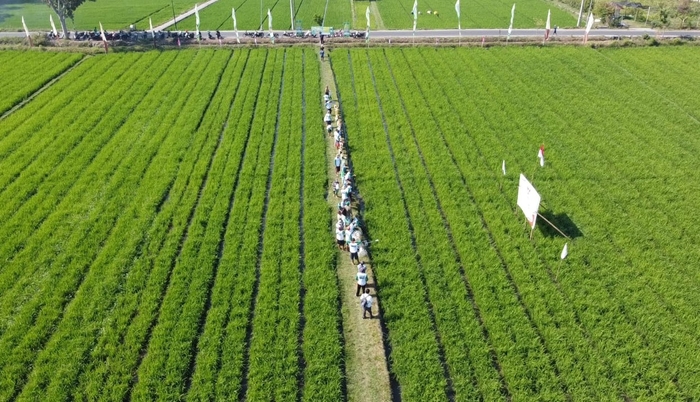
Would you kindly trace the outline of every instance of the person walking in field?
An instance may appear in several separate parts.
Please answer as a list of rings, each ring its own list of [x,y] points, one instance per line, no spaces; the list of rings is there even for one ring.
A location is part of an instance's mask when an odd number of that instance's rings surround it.
[[[364,262],[365,261],[360,261],[360,262],[357,267],[358,268],[358,272],[366,272],[366,266]]]
[[[349,246],[350,257],[353,264],[359,263],[358,253],[359,249],[359,245],[355,239],[351,238],[351,240]],[[350,227],[348,231],[352,232],[352,227]]]
[[[336,239],[339,250],[343,250],[345,246],[345,231],[342,229],[337,229],[336,232]]]
[[[337,179],[336,179],[333,184],[333,193],[337,198],[339,195],[339,183]]]
[[[325,116],[324,117],[324,122],[326,125],[330,125],[332,122],[332,118],[330,112],[327,112]]]
[[[366,272],[358,272],[356,275],[357,287],[356,292],[356,296],[358,297],[365,292],[368,279]]]
[[[341,153],[337,153],[335,158],[334,160],[336,175],[339,175],[341,168],[342,160],[340,154]]]
[[[363,293],[360,299],[360,304],[363,309],[363,319],[367,319],[366,314],[369,313],[371,320],[373,317],[372,310],[371,310],[373,302],[372,296],[370,294],[370,289],[365,289],[365,293]]]

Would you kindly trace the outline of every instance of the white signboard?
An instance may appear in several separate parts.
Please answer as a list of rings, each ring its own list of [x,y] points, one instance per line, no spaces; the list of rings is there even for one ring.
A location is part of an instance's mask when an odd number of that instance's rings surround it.
[[[518,191],[517,204],[523,212],[531,227],[534,229],[541,199],[541,197],[531,183],[527,180],[523,174],[520,174],[520,177]]]

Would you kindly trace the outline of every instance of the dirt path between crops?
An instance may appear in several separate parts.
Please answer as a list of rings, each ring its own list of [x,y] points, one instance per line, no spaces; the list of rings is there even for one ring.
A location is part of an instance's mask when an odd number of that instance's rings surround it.
[[[356,285],[355,276],[357,269],[350,259],[348,252],[340,252],[338,258],[336,267],[340,289],[341,305],[345,345],[347,392],[347,401],[391,401],[391,393],[389,377],[380,321],[378,315],[380,299],[377,301],[371,262],[366,261],[369,278],[368,285],[374,298],[373,312],[376,319],[363,319],[359,299],[356,295]],[[327,137],[327,151],[329,188],[328,201],[331,208],[332,219],[335,227],[335,213],[339,199],[332,194],[332,184],[336,177],[333,162],[336,153],[332,137]],[[330,64],[325,60],[321,66],[322,88],[329,87],[334,99],[337,93]],[[353,133],[348,133],[349,142],[351,142]],[[353,213],[357,212],[357,205],[353,205]],[[328,233],[334,238],[335,233]],[[321,99],[323,94],[317,94]]]

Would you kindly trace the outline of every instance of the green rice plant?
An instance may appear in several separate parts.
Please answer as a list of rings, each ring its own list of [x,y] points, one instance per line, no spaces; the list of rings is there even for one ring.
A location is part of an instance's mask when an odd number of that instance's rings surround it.
[[[4,95],[0,101],[0,116],[4,113],[35,92],[51,80],[62,73],[82,59],[82,54],[63,53],[15,52],[7,52],[8,60],[0,62],[8,70],[0,79],[0,90]],[[34,67],[38,65],[42,67],[36,71],[29,72],[28,66]]]

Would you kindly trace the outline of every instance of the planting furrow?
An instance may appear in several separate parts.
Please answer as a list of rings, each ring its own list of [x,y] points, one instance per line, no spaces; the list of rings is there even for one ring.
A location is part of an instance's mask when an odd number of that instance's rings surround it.
[[[656,317],[662,318],[670,312],[665,306],[658,310],[660,295],[651,289],[647,280],[643,280],[637,284],[637,275],[632,276],[623,274],[624,269],[617,269],[609,275],[605,275],[612,280],[606,286],[611,298],[618,299],[615,295],[629,287],[636,286],[627,296],[621,298],[620,311],[634,327],[638,327],[643,322],[646,328],[634,328],[635,335],[645,344],[644,349],[652,349],[652,339],[658,339],[657,335],[652,338],[649,334],[657,333],[661,334],[667,332],[667,325],[660,326],[653,328],[657,320],[649,321],[642,317],[652,314]],[[611,243],[619,251],[610,253],[610,255],[619,255],[620,268],[628,266],[633,263],[630,255],[624,252],[619,243],[621,239],[610,239]],[[678,377],[676,365],[667,361],[663,370],[672,372],[668,375],[672,378]],[[659,354],[657,358],[649,357],[650,361],[666,360],[669,351],[674,350],[664,347],[664,352]],[[640,310],[635,311],[635,305],[630,302],[636,299],[644,307]],[[674,338],[682,337],[684,331],[674,330]],[[603,200],[609,198],[610,194],[601,195],[598,199]],[[620,285],[611,285],[616,282],[626,284],[621,289]],[[653,295],[650,301],[648,294],[650,290]],[[682,360],[687,360],[686,356],[678,357]],[[666,338],[662,338],[658,341],[665,342]],[[613,277],[619,277],[625,275],[615,280]],[[678,338],[674,342],[679,342]],[[640,191],[634,189],[631,191]],[[664,303],[662,298],[661,303]]]
[[[388,172],[392,172],[397,185],[394,199],[401,199],[404,211],[401,226],[397,223],[391,227],[407,227],[404,234],[402,254],[406,256],[403,268],[412,267],[413,275],[408,276],[405,271],[402,277],[411,282],[410,288],[417,297],[415,301],[425,306],[424,316],[411,316],[411,325],[414,331],[419,328],[425,332],[422,339],[423,345],[417,343],[409,347],[415,352],[425,348],[433,349],[428,353],[421,353],[423,367],[419,367],[416,361],[407,356],[409,360],[403,363],[410,365],[403,370],[418,370],[422,372],[423,382],[411,384],[417,388],[410,387],[399,378],[399,382],[402,387],[402,397],[410,400],[422,396],[432,395],[432,399],[440,400],[446,398],[448,394],[448,387],[443,348],[436,333],[434,314],[430,305],[420,261],[416,257],[416,242],[412,222],[406,202],[405,192],[396,169],[396,157],[391,147],[385,113],[379,108],[378,113],[374,115],[374,121],[357,124],[367,127],[383,127],[384,136],[373,139],[378,142],[373,145],[363,143],[362,132],[348,124],[348,132],[357,132],[358,148],[370,149],[379,145],[387,150],[386,155]],[[365,74],[361,74],[362,80],[355,83],[362,86],[364,90],[363,96],[369,96],[381,105],[376,87],[376,80],[373,73],[369,58],[367,56]],[[389,299],[383,295],[386,290],[393,290],[382,282],[380,269],[375,268],[376,282],[382,284],[378,294],[382,300]],[[358,152],[354,151],[354,162],[359,171],[370,171],[371,167],[362,168],[363,156],[360,152],[360,163],[357,158]],[[393,313],[388,305],[384,315],[391,335],[391,318]],[[392,350],[394,354],[409,353],[400,349],[401,345],[397,343],[392,343]],[[372,228],[371,220],[368,205],[367,210],[367,226]],[[374,199],[371,190],[364,195],[366,200]],[[381,267],[382,261],[374,259],[374,267]],[[389,242],[393,243],[398,240],[388,234]],[[360,115],[366,114],[372,116],[367,110],[361,110]],[[416,318],[420,319],[422,325],[415,325]],[[403,337],[410,333],[406,327],[406,332],[400,333]],[[426,367],[425,363],[432,363],[436,365]],[[409,373],[409,378],[419,373]],[[426,360],[425,356],[430,356],[432,360]],[[425,338],[433,339],[430,343]],[[364,189],[371,186],[362,185]],[[361,77],[357,73],[354,78]],[[415,333],[411,336],[418,337]],[[376,202],[382,202],[379,198]],[[409,286],[408,282],[403,286]],[[431,373],[430,377],[425,375]],[[403,368],[399,366],[397,370]]]
[[[411,239],[408,230],[394,230],[400,227],[406,228],[406,218],[394,212],[402,206],[398,187],[388,186],[382,176],[371,172],[393,172],[393,164],[387,148],[386,136],[378,134],[374,128],[382,124],[381,118],[365,99],[376,99],[375,91],[367,70],[367,61],[356,64],[348,51],[348,63],[338,62],[333,65],[340,93],[352,93],[358,100],[354,109],[354,117],[346,121],[348,132],[356,133],[353,137],[357,148],[353,148],[353,161],[356,166],[368,165],[372,168],[357,171],[357,185],[362,187],[365,200],[365,226],[373,228],[373,236],[382,240],[373,247],[373,271],[380,286],[378,296],[382,301],[382,319],[388,330],[389,347],[392,371],[400,387],[400,398],[417,401],[426,396],[444,395],[445,381],[438,355],[435,337],[431,331],[429,315],[424,300],[425,296],[415,258],[412,254]],[[360,152],[372,149],[383,151],[377,155]],[[400,295],[400,300],[394,304],[392,295]],[[345,113],[349,118],[353,113]]]
[[[477,340],[481,335],[481,331],[475,331],[476,317],[471,309],[466,289],[460,286],[459,264],[454,264],[460,260],[450,246],[449,232],[445,230],[445,222],[440,215],[442,211],[439,201],[433,193],[431,179],[420,162],[420,151],[416,154],[414,149],[415,145],[411,138],[414,130],[413,125],[405,111],[400,94],[396,90],[396,82],[385,56],[376,52],[371,52],[373,63],[380,66],[384,64],[387,68],[377,69],[377,89],[384,98],[393,99],[398,101],[383,106],[388,117],[389,129],[395,154],[402,156],[398,159],[397,167],[406,187],[412,189],[405,195],[416,235],[417,251],[423,269],[429,296],[435,312],[436,328],[444,345],[445,362],[456,396],[461,399],[479,399],[473,356],[465,360],[464,355],[468,348],[464,340]],[[485,350],[485,345],[474,345],[472,350]],[[404,123],[408,127],[404,130],[399,129]],[[462,328],[469,328],[465,333]]]
[[[32,98],[35,93],[51,83],[53,79],[60,76],[84,58],[81,54],[63,53],[58,52],[51,55],[36,53],[23,54],[10,62],[1,64],[6,67],[15,66],[19,68],[10,68],[7,74],[3,74],[0,84],[2,93],[7,95],[0,100],[0,121],[12,112],[12,109],[28,99]],[[27,74],[28,66],[42,65],[46,68]],[[12,71],[17,71],[16,75],[12,75]]]
[[[155,218],[157,206],[170,191],[179,172],[184,154],[190,150],[198,124],[197,113],[206,114],[211,102],[206,102],[219,86],[216,78],[201,82],[195,89],[197,94],[185,107],[191,111],[190,115],[183,115],[177,123],[178,130],[169,130],[169,136],[176,138],[169,147],[167,137],[162,148],[153,159],[153,165],[158,167],[144,171],[143,183],[136,191],[135,197],[124,217],[116,221],[113,236],[117,241],[106,241],[106,245],[91,266],[79,291],[67,307],[63,319],[44,350],[38,357],[31,379],[23,391],[24,395],[44,393],[59,401],[68,398],[66,392],[74,387],[82,367],[82,363],[89,353],[101,328],[99,324],[113,307],[118,292],[123,285],[122,281],[129,274],[128,263],[138,256],[146,241],[143,235],[148,232]],[[231,53],[218,55],[210,60],[202,76],[213,78],[223,73],[223,68]],[[69,365],[67,356],[81,356]],[[54,369],[64,360],[60,370]],[[194,104],[199,104],[201,108],[194,108]]]
[[[10,253],[7,259],[7,268],[0,273],[0,288],[4,292],[0,305],[0,316],[4,315],[8,306],[16,306],[33,293],[24,291],[42,277],[33,273],[41,269],[42,264],[31,264],[29,270],[22,263],[10,264],[10,260],[25,257],[32,258],[28,255],[40,255],[48,238],[60,245],[61,233],[74,236],[80,234],[65,226],[65,221],[72,216],[72,208],[77,208],[86,191],[96,192],[92,182],[97,174],[109,177],[126,161],[123,155],[130,153],[136,138],[142,137],[140,132],[135,132],[128,124],[121,127],[117,133],[112,135],[112,140],[97,156],[84,172],[79,172],[78,182],[72,183],[61,176],[55,178],[60,191],[53,194],[38,193],[45,197],[38,197],[22,206],[13,219],[14,225],[1,232],[10,239],[4,242],[5,252]],[[69,177],[69,172],[60,171],[56,173],[64,173]],[[131,136],[131,140],[125,140],[124,136]],[[6,290],[12,285],[12,291]],[[122,152],[121,157],[117,152]],[[51,261],[50,256],[47,262]]]
[[[193,344],[199,331],[197,325],[205,311],[208,290],[214,279],[214,269],[219,245],[229,207],[235,176],[234,172],[239,166],[237,159],[228,157],[229,153],[215,159],[208,180],[194,214],[193,220],[179,254],[158,315],[157,322],[148,343],[148,349],[138,369],[138,381],[134,387],[130,398],[143,399],[161,398],[171,399],[184,393],[189,375],[188,371],[194,350]]]
[[[298,131],[292,128],[292,132],[300,132],[300,139],[298,151],[299,157],[299,180],[300,182],[298,191],[299,201],[298,221],[299,235],[299,262],[298,266],[300,277],[298,314],[300,319],[297,337],[297,364],[299,368],[297,372],[297,401],[302,401],[304,393],[304,378],[306,363],[304,359],[303,346],[303,336],[305,329],[305,324],[306,318],[304,314],[305,306],[304,308],[306,287],[304,282],[304,275],[306,268],[306,255],[304,239],[306,235],[304,226],[305,206],[304,192],[305,188],[305,174],[306,126],[305,117],[306,113],[305,72],[305,53],[301,53],[300,60],[301,72],[300,70],[298,83],[294,86],[293,91],[299,94],[299,98],[301,106],[301,114],[298,122],[300,126]]]
[[[17,225],[26,225],[30,222],[44,219],[49,210],[44,203],[60,201],[61,197],[69,191],[83,172],[103,150],[108,142],[117,140],[114,135],[126,121],[132,112],[147,93],[148,89],[143,85],[152,80],[152,74],[157,74],[165,69],[173,57],[164,57],[154,54],[141,58],[133,64],[125,81],[134,83],[128,87],[114,86],[103,95],[108,99],[94,111],[99,120],[87,122],[83,121],[68,129],[71,137],[62,139],[61,146],[51,148],[51,152],[42,153],[19,173],[13,177],[12,181],[0,195],[0,203],[7,206],[0,214],[0,220],[4,222],[7,229],[0,228],[3,234],[16,232]],[[148,74],[144,74],[153,62],[157,62],[160,68]],[[35,214],[40,211],[45,212],[28,219],[27,213]]]
[[[34,82],[29,85],[24,84],[25,88],[30,87],[24,92],[23,96],[15,98],[14,103],[10,104],[11,102],[5,105],[5,111],[0,111],[0,121],[33,100],[37,96],[50,87],[69,73],[81,63],[85,60],[84,56],[75,54],[71,59],[65,60],[60,60],[59,68],[52,71],[50,75],[43,77],[39,80]],[[14,93],[15,90],[4,87],[0,91],[4,93]],[[55,63],[55,60],[50,61]]]
[[[217,147],[227,147],[219,143],[219,135],[211,134],[207,136],[197,136],[197,138],[209,138],[205,147],[198,153],[188,154],[191,161],[183,166],[194,165],[186,175],[179,175],[174,186],[179,191],[164,204],[165,216],[160,220],[159,233],[166,237],[149,258],[140,265],[141,282],[135,280],[129,288],[132,293],[126,295],[119,301],[118,308],[122,317],[116,317],[106,337],[102,340],[93,354],[98,366],[85,382],[85,392],[89,394],[99,394],[103,382],[106,382],[105,388],[111,391],[114,399],[128,399],[134,378],[133,373],[140,363],[149,340],[156,320],[158,307],[169,284],[175,261],[193,218],[193,207],[200,198],[205,179],[210,172],[213,155]],[[211,100],[215,105],[212,112],[203,117],[199,131],[216,133],[220,133],[231,105],[225,100],[234,97],[239,80],[235,86],[230,82],[241,76],[244,63],[239,58],[227,68],[234,68],[233,74],[222,83],[221,91],[225,95],[218,95]],[[103,362],[105,353],[114,361],[106,367]],[[243,60],[247,60],[247,52],[243,52]],[[224,70],[224,76],[229,77],[229,72]],[[177,205],[177,199],[183,200]],[[206,105],[206,98],[201,102]],[[198,155],[210,155],[206,157]]]
[[[261,136],[252,136],[251,129],[256,118],[258,102],[262,100],[260,87],[264,84],[268,85],[274,64],[270,62],[270,67],[266,68],[269,55],[257,53],[247,69],[253,76],[247,90],[247,95],[238,99],[241,103],[237,108],[245,119],[234,120],[238,123],[230,129],[237,139],[235,147],[238,165],[234,181],[227,205],[226,225],[223,240],[219,247],[221,251],[219,266],[227,268],[218,270],[212,291],[212,304],[207,316],[202,337],[198,344],[198,351],[189,396],[200,399],[213,399],[221,390],[221,382],[217,380],[220,368],[228,362],[221,357],[226,326],[232,311],[235,307],[234,301],[239,299],[228,292],[237,287],[237,282],[245,276],[232,267],[229,258],[236,250],[236,242],[232,238],[245,223],[236,224],[236,220],[245,219],[245,213],[250,197],[242,193],[250,188],[249,171],[256,163]]]
[[[17,130],[29,134],[50,122],[56,127],[61,127],[63,117],[59,111],[65,111],[67,105],[89,86],[99,84],[96,80],[112,66],[102,58],[86,57],[84,61],[75,66],[67,76],[57,82],[24,106],[4,118],[0,127],[0,150],[19,146],[22,140],[26,140],[30,136],[26,134],[17,136]]]
[[[465,161],[464,150],[470,148],[464,146],[464,137],[452,139],[450,135],[445,135],[445,139],[447,143],[451,143],[450,148],[453,153],[450,158],[456,158]],[[553,297],[557,291],[556,289],[548,290],[542,289],[542,299],[551,303],[556,300],[559,303],[559,307],[550,307],[544,306],[544,311],[548,311],[548,315],[553,315],[553,311],[557,311],[562,310],[562,306],[566,306],[570,304],[566,299],[560,301]],[[580,322],[575,318],[573,322],[569,321],[566,315],[558,315],[555,321],[559,321],[556,325],[557,328],[561,327],[564,330],[568,328],[576,328],[580,327]],[[548,336],[549,341],[557,341],[561,339],[569,339],[574,340],[581,335],[577,335],[578,329],[574,331],[565,331],[565,336]],[[563,369],[566,374],[564,379],[580,379],[591,376],[590,373],[584,377],[579,374],[568,373],[568,369],[578,371],[581,369],[576,367],[567,368],[563,365]],[[589,388],[586,384],[582,387],[580,384],[572,383],[568,388],[575,398],[577,390],[583,391]],[[465,107],[467,108],[454,109],[450,112],[457,114],[458,116],[466,111],[472,111],[488,109],[483,107]],[[465,122],[472,124],[479,121],[479,117],[471,116],[460,118],[460,123],[465,126]],[[543,276],[538,279],[533,279],[537,282],[537,287],[543,287],[541,286],[551,279],[551,277]],[[572,345],[563,345],[549,349],[558,355],[557,351],[567,347],[570,350],[578,350],[572,349]],[[521,287],[529,290],[524,294],[528,294],[532,292],[526,282],[524,283],[521,277],[518,277],[518,281]],[[589,351],[581,350],[581,357],[577,360],[580,362],[587,361],[586,357]],[[435,100],[434,105],[435,113],[443,107],[442,102]],[[466,177],[473,168],[469,168],[469,170],[461,169],[461,175]],[[558,362],[570,362],[570,360],[565,358],[556,358],[557,364],[562,364]],[[448,88],[452,88],[455,84],[450,83],[445,85],[444,93],[448,93]],[[492,175],[492,169],[488,169],[483,173],[479,173],[480,176],[484,174]],[[519,267],[512,271],[517,276],[523,268]],[[542,332],[546,334],[552,331],[545,325]],[[524,259],[522,251],[518,251],[518,259]],[[507,210],[513,208],[512,204],[508,203],[505,207]],[[472,147],[478,150],[476,152],[481,152],[478,144]],[[519,241],[517,237],[509,239],[510,242]],[[535,312],[541,309],[535,303],[534,305]],[[517,267],[518,265],[517,260],[513,260],[512,264]],[[517,250],[526,250],[530,247],[521,247]],[[426,84],[424,86],[432,88],[434,84]],[[538,314],[541,320],[547,316]],[[492,138],[497,141],[496,136],[483,138]],[[479,158],[483,158],[483,154],[479,153]],[[538,271],[530,271],[530,275],[537,272]],[[500,230],[495,231],[497,237]],[[574,346],[582,340],[573,343]],[[599,386],[602,385],[602,382],[598,382]],[[429,70],[424,73],[430,74]],[[493,149],[495,147],[491,146],[489,148]],[[461,83],[456,85],[462,85]],[[534,264],[540,264],[536,262]]]
[[[266,185],[258,260],[259,282],[253,317],[249,356],[250,361],[248,374],[246,400],[287,400],[296,398],[298,379],[297,333],[299,321],[298,310],[298,297],[300,281],[298,267],[298,204],[293,195],[299,193],[297,188],[299,181],[295,167],[298,162],[292,153],[290,143],[293,138],[298,145],[298,114],[292,113],[295,81],[299,79],[301,66],[294,56],[285,53],[275,121],[273,147]]]
[[[414,168],[424,170],[430,192],[424,192],[426,198],[434,199],[435,204],[424,209],[428,211],[438,210],[440,217],[440,226],[445,228],[446,236],[441,242],[450,245],[450,253],[444,256],[444,270],[448,271],[450,266],[455,266],[451,261],[456,262],[457,273],[452,273],[452,280],[447,279],[447,284],[463,282],[466,293],[462,292],[447,291],[455,297],[460,293],[462,298],[469,301],[473,314],[457,318],[469,332],[456,338],[465,338],[471,340],[469,347],[455,344],[452,354],[452,370],[462,375],[467,368],[461,368],[456,365],[461,363],[461,355],[466,351],[470,355],[471,365],[478,371],[478,375],[472,372],[472,381],[474,386],[481,389],[480,396],[489,399],[500,397],[511,398],[504,378],[501,366],[496,355],[484,321],[474,297],[473,287],[465,273],[464,265],[454,240],[450,223],[437,193],[435,182],[430,172],[417,138],[424,134],[423,130],[426,126],[418,122],[414,123],[407,108],[413,106],[411,102],[415,97],[405,101],[401,91],[408,89],[403,85],[401,89],[393,72],[392,61],[396,62],[395,58],[390,60],[385,51],[384,56],[389,74],[396,90],[390,95],[398,99],[411,133],[412,142],[415,147],[421,166]],[[444,186],[449,183],[440,183],[444,171],[437,180],[439,185]],[[410,71],[410,66],[401,66],[401,71]],[[463,304],[458,311],[469,311]],[[419,105],[413,112],[426,109]],[[417,185],[426,191],[428,187]],[[448,330],[452,330],[451,325],[447,325]],[[466,392],[474,392],[467,387]],[[489,366],[497,372],[490,371]],[[408,144],[404,144],[408,148],[412,147]],[[487,384],[481,386],[482,381]],[[425,93],[420,94],[425,98]]]
[[[128,385],[143,339],[136,338],[133,334],[147,332],[146,328],[150,329],[150,315],[164,292],[159,286],[166,287],[172,270],[171,263],[172,257],[169,253],[175,253],[180,244],[184,227],[191,223],[191,207],[199,198],[203,184],[211,166],[211,161],[220,144],[220,137],[200,135],[196,138],[206,139],[206,142],[201,141],[194,147],[196,151],[188,153],[182,165],[187,170],[178,175],[172,190],[158,215],[152,233],[148,237],[152,239],[146,258],[140,259],[132,270],[124,292],[120,296],[110,322],[92,354],[93,368],[83,381],[85,394],[97,395],[106,377],[108,378],[107,388]],[[225,99],[216,101],[217,107],[213,108],[214,112],[204,116],[198,130],[207,133],[220,131],[220,127],[224,127],[226,115],[232,106],[225,101],[234,96],[235,91],[231,81],[240,77],[247,57],[247,51],[244,57],[238,57],[229,68],[234,68],[233,73],[224,72],[224,76],[230,76],[221,88],[222,95],[216,94]],[[105,368],[104,362],[107,358],[113,363]],[[119,392],[114,398],[122,396]]]
[[[110,186],[103,190],[105,203],[99,204],[100,197],[97,193],[97,198],[87,197],[85,201],[102,206],[88,210],[84,218],[76,222],[77,227],[68,226],[63,231],[74,234],[64,241],[70,252],[58,254],[55,262],[51,263],[56,250],[50,243],[62,242],[64,236],[55,236],[59,233],[51,233],[51,240],[42,242],[44,252],[37,256],[24,252],[13,260],[13,264],[26,265],[28,259],[34,260],[36,264],[51,264],[52,269],[42,279],[42,288],[36,289],[34,297],[22,304],[15,313],[16,319],[0,340],[6,353],[12,353],[13,370],[23,373],[27,368],[22,362],[35,354],[25,352],[29,350],[39,351],[55,328],[55,324],[62,316],[69,301],[83,283],[86,276],[88,266],[107,244],[122,209],[128,202],[128,197],[139,184],[162,144],[161,136],[146,137],[141,152],[134,153],[126,157],[122,169],[116,172]],[[78,209],[87,207],[79,204],[71,207]],[[18,391],[14,381],[10,386]],[[166,130],[162,128],[159,133],[165,134]],[[77,211],[68,214],[74,217]],[[28,333],[26,328],[32,328]]]
[[[117,82],[128,72],[130,65],[136,62],[138,57],[134,55],[127,55],[120,59],[112,68],[115,74],[103,79],[96,80],[94,86],[90,86],[86,91],[74,95],[83,99],[75,106],[63,111],[57,116],[53,116],[52,124],[45,124],[30,131],[27,126],[23,125],[9,134],[4,140],[0,150],[3,168],[0,172],[0,191],[6,191],[8,186],[30,165],[41,155],[49,150],[53,150],[57,155],[62,155],[78,143],[85,135],[84,130],[77,129],[99,122],[100,115],[115,99],[113,95],[108,98],[104,95],[111,87],[113,93]],[[87,113],[93,103],[98,103],[96,113],[92,114]],[[66,128],[65,132],[59,134],[57,127]]]

